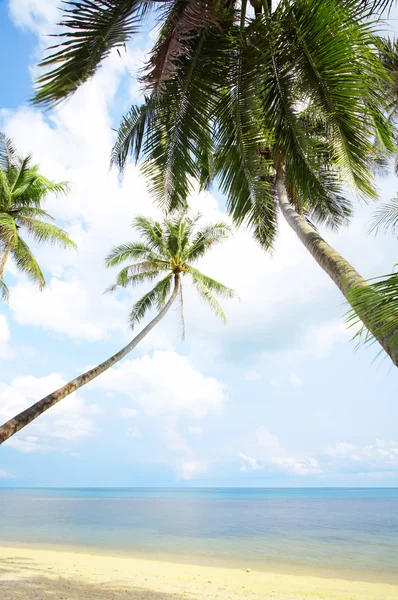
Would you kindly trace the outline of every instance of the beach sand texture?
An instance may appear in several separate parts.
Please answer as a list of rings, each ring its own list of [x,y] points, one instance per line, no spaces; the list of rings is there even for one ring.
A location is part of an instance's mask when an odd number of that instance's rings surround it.
[[[180,564],[151,560],[123,557],[115,557],[83,553],[16,548],[0,548],[0,600],[188,600],[192,599],[227,600],[249,599],[254,600],[398,600],[398,585],[343,580],[301,575],[282,574]]]

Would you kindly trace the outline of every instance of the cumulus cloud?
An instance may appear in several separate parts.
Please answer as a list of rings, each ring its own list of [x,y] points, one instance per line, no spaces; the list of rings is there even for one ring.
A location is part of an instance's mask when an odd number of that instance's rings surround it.
[[[12,358],[13,354],[9,343],[11,335],[7,320],[4,315],[0,315],[0,359],[7,359]]]
[[[14,436],[4,443],[9,446],[25,452],[45,451],[56,450],[62,451],[67,450],[80,440],[96,433],[95,416],[101,414],[102,410],[96,404],[87,404],[82,397],[75,392],[63,400]],[[14,378],[10,384],[0,383],[0,421],[5,422],[44,396],[67,383],[57,372],[44,377],[25,376]]]
[[[297,386],[301,384],[301,380],[299,376],[296,373],[292,372],[291,372],[289,376],[290,381],[292,385]]]
[[[129,417],[127,418],[133,417],[131,418],[135,417],[140,414],[138,410],[136,409],[124,407],[120,409],[120,413],[122,417]]]
[[[0,480],[1,478],[6,479],[13,479],[17,477],[13,474],[9,472],[4,470],[0,470]]]
[[[205,471],[206,469],[205,465],[199,460],[192,460],[181,463],[178,469],[179,477],[184,480],[191,480],[195,476]]]
[[[389,441],[377,439],[373,444],[361,445],[344,442],[338,442],[332,445],[323,447],[323,454],[328,457],[335,460],[341,467],[342,463],[346,468],[354,468],[359,471],[363,470],[365,472],[394,470],[398,472],[398,441],[390,440]]]
[[[240,471],[244,472],[249,471],[259,470],[263,468],[260,466],[255,458],[244,455],[246,454],[240,453],[239,455],[242,462],[241,461]]]
[[[303,456],[292,456],[283,448],[277,436],[269,431],[265,426],[260,426],[255,433],[255,441],[250,446],[251,453],[255,456],[248,456],[242,453],[240,455],[242,462],[240,469],[242,471],[251,471],[266,468],[268,471],[286,473],[301,476],[321,473],[322,469],[317,459],[313,457]]]
[[[206,376],[193,366],[189,358],[172,351],[157,351],[152,354],[134,359],[126,360],[105,373],[99,379],[94,381],[91,385],[126,395],[138,405],[144,414],[154,416],[169,414],[186,414],[201,418],[210,412],[221,412],[227,397],[226,387],[215,378]]]
[[[262,377],[256,370],[249,370],[246,374],[245,379],[248,381],[259,381],[263,378]]]
[[[193,435],[198,435],[196,436],[202,435],[203,431],[201,427],[197,426],[189,426],[188,429],[189,433]]]

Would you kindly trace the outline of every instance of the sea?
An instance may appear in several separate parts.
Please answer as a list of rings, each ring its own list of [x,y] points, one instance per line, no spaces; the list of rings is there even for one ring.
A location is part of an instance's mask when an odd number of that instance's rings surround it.
[[[71,489],[47,488],[23,489],[0,488],[0,546],[24,546],[87,551],[115,555],[124,555],[245,569],[249,568],[281,572],[313,574],[321,576],[398,583],[398,489],[353,489],[321,488],[301,489],[213,488],[86,488]]]

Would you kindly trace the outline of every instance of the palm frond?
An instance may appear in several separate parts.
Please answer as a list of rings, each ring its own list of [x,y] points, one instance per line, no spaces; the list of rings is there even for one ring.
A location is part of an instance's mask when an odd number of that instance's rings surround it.
[[[123,47],[131,36],[137,32],[138,27],[150,6],[156,5],[156,1],[130,0],[82,0],[64,2],[63,19],[60,25],[64,31],[56,36],[61,42],[49,48],[50,54],[38,65],[47,71],[37,79],[37,90],[33,102],[44,106],[51,107],[73,94],[79,86],[90,78],[113,49]]]
[[[106,290],[106,292],[113,292],[120,287],[124,288],[129,287],[135,287],[140,284],[148,281],[152,281],[159,276],[159,270],[157,269],[148,270],[136,273],[131,273],[131,267],[126,267],[120,271],[116,279],[116,283],[110,286]]]
[[[156,284],[153,289],[148,292],[139,300],[135,303],[129,317],[130,324],[132,328],[143,319],[150,310],[163,302],[165,290],[169,284],[167,282],[171,277],[171,273]]]
[[[374,197],[375,193],[368,165],[368,156],[373,153],[372,134],[376,133],[391,151],[391,132],[387,121],[378,107],[383,107],[383,100],[377,92],[387,80],[386,72],[374,53],[370,49],[374,42],[372,26],[357,22],[348,5],[336,0],[325,0],[320,4],[318,0],[292,2],[283,15],[283,37],[291,38],[289,45],[302,92],[321,109],[328,128],[328,140],[331,146],[331,159],[342,173],[345,180],[366,195]],[[377,130],[372,131],[372,126],[377,125]]]
[[[221,296],[225,298],[230,299],[236,298],[236,294],[234,290],[209,277],[205,275],[195,268],[189,265],[186,270],[193,278],[195,282],[200,281],[211,291],[216,293]]]
[[[398,224],[398,197],[388,202],[381,204],[375,212],[372,219],[371,225],[369,228],[369,233],[373,232],[377,233],[382,227],[386,233],[390,228],[395,235]]]
[[[120,171],[124,171],[128,156],[132,155],[136,163],[139,159],[145,134],[149,126],[149,121],[154,110],[155,102],[152,98],[145,97],[144,104],[138,107],[133,105],[130,110],[123,118],[118,130],[117,139],[113,147],[111,154],[111,163],[116,165]]]
[[[193,282],[196,289],[199,294],[208,304],[213,312],[225,322],[226,322],[226,316],[219,303],[206,284],[204,280],[202,275],[194,270],[187,270],[192,277]]]
[[[2,132],[0,132],[0,170],[8,172],[11,169],[17,169],[19,164],[19,159],[16,148],[12,139],[8,137]]]
[[[159,261],[164,261],[164,257],[157,254],[145,243],[139,242],[131,242],[116,246],[110,251],[105,260],[106,266],[110,267],[118,265],[127,260],[138,260]]]
[[[361,326],[355,337],[359,340],[360,344],[372,343],[377,339],[387,338],[391,348],[398,349],[398,273],[395,272],[390,274],[367,281],[367,285],[359,289],[354,290],[350,295],[348,299],[353,308],[349,314],[347,320],[350,326]],[[372,335],[362,324],[362,320],[366,320],[372,329]]]
[[[142,80],[149,88],[161,93],[165,82],[174,76],[179,69],[181,58],[191,59],[193,46],[191,41],[205,29],[219,26],[219,21],[225,17],[225,9],[220,10],[224,5],[217,0],[197,0],[191,3],[184,0],[175,0],[165,5],[163,12],[159,19],[163,24],[156,43],[148,60]]]
[[[9,291],[7,286],[4,281],[0,278],[0,297],[6,302],[8,302],[9,298]]]
[[[18,242],[18,231],[17,226],[12,216],[7,213],[0,212],[0,240],[5,246],[10,247],[15,247]]]
[[[229,38],[216,29],[201,30],[200,35],[192,40],[191,59],[181,57],[178,72],[174,77],[164,82],[161,96],[156,95],[156,103],[145,138],[142,169],[149,181],[149,187],[156,201],[168,212],[186,206],[188,195],[193,189],[193,180],[203,180],[204,164],[209,165],[212,148],[212,133],[217,95],[217,88],[227,75],[226,63],[230,49]]]
[[[218,126],[215,137],[215,171],[222,191],[228,196],[228,210],[238,226],[245,219],[251,222],[259,204],[266,205],[270,198],[271,189],[266,176],[272,164],[271,158],[267,156],[267,151],[272,143],[272,135],[268,130],[263,118],[263,110],[257,98],[259,67],[263,57],[252,47],[249,40],[242,41],[242,33],[236,31],[233,37],[236,59],[231,63],[229,75],[228,87],[220,96],[216,112]],[[275,231],[273,219],[270,219],[265,243],[271,247]]]
[[[231,228],[225,222],[221,222],[210,225],[204,227],[197,232],[191,241],[189,245],[186,245],[182,253],[182,257],[184,261],[194,262],[205,255],[206,252],[211,248],[220,243],[229,237],[231,233]]]
[[[15,261],[17,268],[28,276],[31,281],[39,284],[40,288],[45,287],[45,280],[42,272],[28,245],[24,242],[19,235],[17,244],[9,249]]]
[[[44,243],[57,244],[64,248],[77,248],[77,245],[69,237],[65,231],[52,224],[39,220],[35,218],[19,214],[16,220],[16,221],[19,226],[24,227],[35,240],[40,243]]]
[[[132,225],[133,229],[136,230],[147,245],[152,251],[157,253],[161,256],[166,257],[170,255],[166,237],[162,225],[158,222],[150,218],[139,215],[134,218]]]

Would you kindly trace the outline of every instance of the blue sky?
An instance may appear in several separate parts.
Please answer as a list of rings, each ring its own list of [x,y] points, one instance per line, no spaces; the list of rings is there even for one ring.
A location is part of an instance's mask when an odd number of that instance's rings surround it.
[[[236,289],[241,301],[226,302],[227,326],[219,324],[187,286],[185,303],[187,339],[181,343],[178,316],[173,310],[156,330],[124,362],[53,409],[0,448],[0,485],[9,486],[162,486],[185,485],[242,486],[391,486],[398,485],[397,371],[371,347],[357,351],[343,323],[346,307],[338,291],[282,221],[279,239],[272,257],[260,250],[244,229],[202,262],[200,269]],[[139,171],[130,164],[122,181],[107,169],[114,128],[130,102],[140,99],[134,76],[152,42],[150,35],[139,35],[123,57],[112,55],[95,78],[58,110],[48,114],[29,106],[35,64],[44,52],[46,37],[59,17],[54,0],[12,0],[0,2],[0,38],[3,86],[0,92],[0,127],[14,138],[22,152],[31,152],[48,178],[71,181],[72,193],[65,199],[49,198],[46,206],[79,245],[78,253],[39,247],[36,252],[47,278],[48,288],[40,293],[8,263],[6,277],[12,296],[8,307],[2,305],[0,315],[0,417],[3,421],[87,368],[106,358],[129,340],[127,320],[130,305],[142,290],[110,297],[102,294],[115,275],[103,268],[103,258],[111,246],[133,238],[129,224],[135,213],[157,214]],[[366,237],[372,207],[358,206],[352,225],[337,234],[325,231],[326,238],[367,277],[390,271],[396,259],[397,241],[393,236]],[[208,222],[223,218],[223,198],[216,191],[192,197],[192,207],[199,208]],[[398,181],[392,176],[380,182],[380,195],[385,201],[396,194]]]

